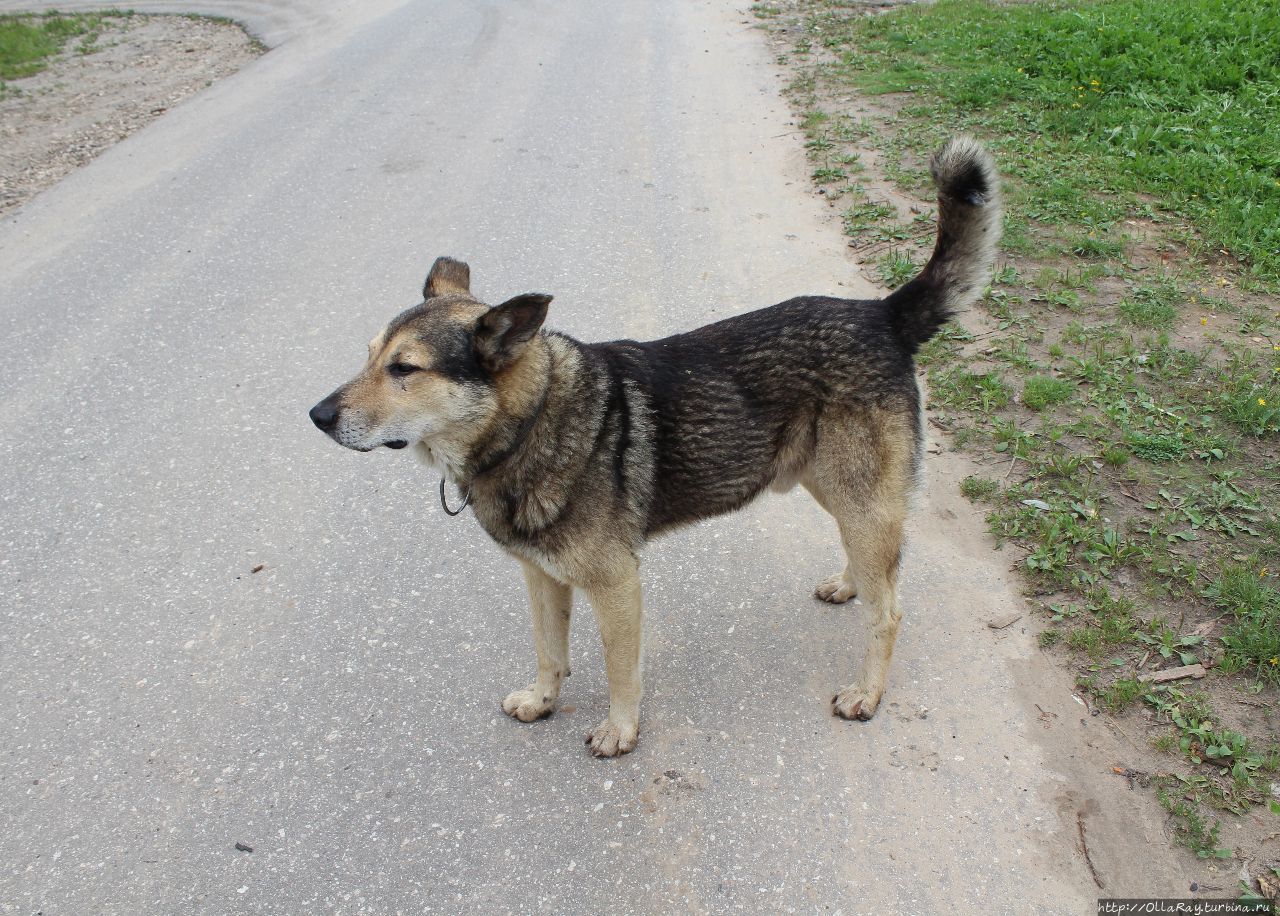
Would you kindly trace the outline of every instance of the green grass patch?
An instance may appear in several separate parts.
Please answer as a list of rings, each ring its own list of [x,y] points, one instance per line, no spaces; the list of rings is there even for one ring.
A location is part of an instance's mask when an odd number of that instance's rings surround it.
[[[1099,699],[1109,711],[1116,713],[1122,712],[1143,696],[1148,686],[1134,678],[1120,678],[1110,684]]]
[[[1181,297],[1176,284],[1171,282],[1165,282],[1161,284],[1136,286],[1129,295],[1119,301],[1117,308],[1119,312],[1129,323],[1139,327],[1162,328],[1170,327],[1177,315],[1177,305]]]
[[[940,405],[962,409],[979,409],[987,411],[1008,405],[1012,398],[1012,391],[998,372],[974,373],[962,370],[950,369],[930,372],[931,396]]]
[[[943,109],[940,130],[979,126],[990,137],[1015,137],[1021,178],[1036,193],[1033,218],[1079,224],[1087,230],[1074,241],[1083,257],[1111,256],[1119,243],[1102,232],[1120,215],[1119,195],[1141,195],[1161,210],[1185,216],[1211,249],[1227,251],[1268,283],[1280,280],[1280,7],[1270,0],[1106,0],[998,5],[980,0],[943,0],[935,5],[906,7],[883,15],[823,23],[822,40],[838,55],[837,73],[872,94],[908,92]]]
[[[1222,663],[1226,670],[1250,671],[1262,682],[1280,685],[1280,592],[1269,582],[1269,570],[1249,564],[1226,564],[1205,593],[1220,608],[1234,616],[1234,621],[1225,628],[1222,638],[1226,653]]]
[[[1068,400],[1074,389],[1074,385],[1067,380],[1046,376],[1032,376],[1025,381],[1022,397],[1023,405],[1032,410],[1040,411],[1048,407]]]
[[[48,58],[60,52],[68,40],[74,37],[83,37],[81,49],[88,51],[102,26],[106,14],[63,15],[49,13],[42,15],[25,15],[17,14],[0,16],[0,81],[18,79],[36,74],[46,67]]]
[[[983,500],[995,495],[999,490],[999,483],[994,480],[971,475],[966,477],[961,481],[960,488],[962,495],[971,500]]]

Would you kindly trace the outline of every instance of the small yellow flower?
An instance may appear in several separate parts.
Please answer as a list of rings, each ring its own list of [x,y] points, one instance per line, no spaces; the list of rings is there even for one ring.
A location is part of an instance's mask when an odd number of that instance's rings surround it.
[[[1273,667],[1279,665],[1280,665],[1280,657],[1276,656],[1272,656],[1269,662]]]
[[[1100,82],[1096,79],[1092,79],[1091,81],[1090,79],[1090,84],[1096,86],[1100,85]]]
[[[1203,317],[1201,319],[1201,324],[1203,325],[1207,325],[1207,318]]]
[[[1258,398],[1257,402],[1259,406],[1266,406],[1266,400],[1263,398]]]

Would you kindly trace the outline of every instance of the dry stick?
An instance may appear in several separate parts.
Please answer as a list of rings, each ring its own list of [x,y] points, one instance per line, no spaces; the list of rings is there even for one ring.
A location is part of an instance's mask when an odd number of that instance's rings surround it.
[[[1091,859],[1085,836],[1085,829],[1083,812],[1077,811],[1077,820],[1078,832],[1080,843],[1080,848],[1091,875],[1095,883],[1100,890],[1106,886],[1099,876],[1095,867]]]
[[[1008,469],[1002,479],[1002,483],[1007,480],[1012,472],[1015,465],[1018,457],[1015,452],[1011,461]]]

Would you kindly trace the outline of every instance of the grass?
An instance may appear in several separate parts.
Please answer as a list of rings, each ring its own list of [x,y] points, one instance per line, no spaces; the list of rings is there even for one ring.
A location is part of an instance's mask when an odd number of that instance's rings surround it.
[[[961,493],[967,498],[975,501],[988,499],[996,494],[999,490],[999,485],[997,481],[970,475],[962,480],[960,486]]]
[[[1266,736],[1223,729],[1214,708],[1257,693],[1273,704],[1280,698],[1280,330],[1280,79],[1280,7],[1263,2],[1104,0],[996,4],[965,0],[913,5],[875,16],[851,15],[843,0],[801,0],[786,35],[804,49],[792,90],[814,168],[828,201],[842,201],[844,229],[875,277],[890,288],[910,278],[927,255],[935,227],[924,207],[913,217],[867,194],[851,164],[870,147],[879,172],[907,196],[932,197],[925,155],[955,131],[976,134],[994,150],[1006,181],[1005,255],[977,312],[921,349],[934,417],[976,460],[998,462],[994,477],[970,476],[959,486],[964,497],[986,504],[992,534],[1017,550],[1029,594],[1049,595],[1040,643],[1077,668],[1079,683],[1102,708],[1120,717],[1140,701],[1155,707],[1170,732],[1151,742],[1181,768],[1159,783],[1160,799],[1175,821],[1179,841],[1199,855],[1221,857],[1216,810],[1240,814],[1264,802],[1259,773],[1276,771],[1280,750],[1264,751]],[[1182,694],[1138,680],[1142,672],[1198,661],[1213,666],[1210,694]],[[880,118],[840,110],[851,91],[879,98]]]
[[[1189,0],[1177,3],[1130,0],[997,5],[976,0],[943,0],[935,5],[851,21],[843,28],[823,31],[828,47],[838,54],[837,67],[866,93],[920,92],[952,116],[942,124],[981,123],[991,135],[1029,136],[1040,154],[1038,166],[1028,161],[1027,183],[1042,188],[1038,215],[1086,219],[1084,235],[1075,237],[1084,257],[1115,256],[1104,234],[1119,213],[1114,195],[1128,193],[1149,196],[1156,208],[1188,219],[1208,250],[1225,250],[1261,279],[1280,280],[1280,176],[1275,150],[1280,149],[1280,7],[1269,0]]]
[[[61,51],[71,38],[81,38],[79,49],[83,54],[91,50],[107,16],[126,14],[118,13],[101,13],[70,15],[49,13],[41,15],[24,15],[20,14],[0,15],[0,92],[5,88],[5,81],[31,76],[43,70],[49,58]]]
[[[1224,670],[1250,672],[1259,682],[1280,685],[1280,591],[1266,583],[1267,570],[1243,564],[1229,564],[1224,566],[1218,576],[1206,591],[1206,595],[1221,609],[1233,615],[1235,621],[1228,625],[1221,638],[1225,651],[1223,661]]]
[[[1064,402],[1070,397],[1074,390],[1074,385],[1065,380],[1046,376],[1033,376],[1026,379],[1022,396],[1023,404],[1028,408],[1035,411],[1041,411],[1050,406]]]

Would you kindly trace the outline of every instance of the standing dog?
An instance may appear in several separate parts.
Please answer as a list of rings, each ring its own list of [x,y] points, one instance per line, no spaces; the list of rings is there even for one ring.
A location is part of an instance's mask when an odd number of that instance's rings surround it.
[[[602,632],[610,697],[608,718],[586,736],[593,754],[612,757],[635,748],[638,730],[642,617],[639,554],[647,539],[678,526],[738,509],[768,488],[783,492],[801,483],[837,521],[848,565],[816,587],[816,597],[837,604],[861,594],[870,611],[870,639],[858,678],[833,696],[834,713],[848,719],[870,719],[881,699],[901,614],[896,593],[904,520],[919,461],[921,408],[913,355],[958,309],[976,300],[987,281],[1001,222],[997,177],[989,155],[972,140],[957,138],[932,157],[931,167],[938,193],[938,238],[931,259],[919,275],[881,301],[805,296],[653,342],[585,343],[541,329],[551,296],[526,293],[491,308],[473,297],[466,263],[438,258],[425,281],[424,302],[403,312],[372,340],[365,369],[310,410],[312,421],[342,446],[361,451],[409,446],[466,494],[482,527],[523,566],[532,606],[537,673],[534,683],[505,697],[503,711],[526,723],[551,713],[569,670],[568,638],[573,588],[587,593]]]

